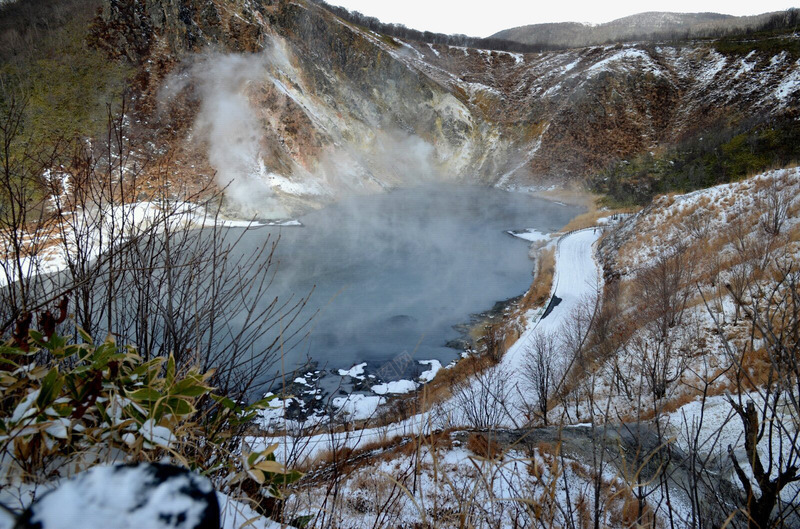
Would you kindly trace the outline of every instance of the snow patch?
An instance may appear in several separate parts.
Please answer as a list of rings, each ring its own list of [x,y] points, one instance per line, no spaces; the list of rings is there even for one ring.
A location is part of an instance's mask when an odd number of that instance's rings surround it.
[[[514,230],[505,232],[513,236],[527,241],[532,242],[546,241],[550,239],[550,235],[538,231],[534,229],[526,229],[518,231]]]
[[[415,382],[408,380],[399,380],[381,384],[371,386],[372,391],[379,395],[392,394],[403,394],[411,392],[415,390],[417,386]]]
[[[364,380],[364,369],[367,365],[366,362],[355,365],[348,370],[339,369],[337,373],[341,376],[349,376],[360,380]]]
[[[787,75],[777,87],[774,93],[775,97],[783,104],[785,104],[789,101],[791,96],[800,90],[800,60],[798,60],[795,65],[797,68]]]
[[[385,397],[362,395],[364,394],[352,394],[345,397],[337,397],[332,400],[332,404],[336,410],[340,413],[348,415],[353,420],[365,420],[371,417],[375,414],[378,407],[386,402]]]
[[[430,369],[424,372],[419,376],[419,380],[423,383],[427,383],[434,379],[439,370],[443,368],[439,361],[434,359],[435,360],[425,360],[419,361],[420,364],[425,365],[429,365]]]
[[[710,62],[701,74],[696,77],[703,84],[710,83],[725,66],[727,62],[726,57],[715,51],[710,52]]]
[[[154,445],[169,449],[176,439],[172,432],[166,427],[156,425],[152,419],[147,419],[142,425],[139,430],[139,433],[149,442]]]
[[[217,492],[217,497],[220,508],[220,529],[240,529],[245,527],[255,529],[280,529],[284,526],[261,515],[244,502],[237,501],[222,493]]]
[[[662,75],[661,69],[644,50],[629,48],[620,51],[607,58],[596,63],[588,68],[587,72],[598,72],[602,70],[607,70],[612,64],[622,62],[635,62],[635,68],[640,71],[646,71],[658,75]]]

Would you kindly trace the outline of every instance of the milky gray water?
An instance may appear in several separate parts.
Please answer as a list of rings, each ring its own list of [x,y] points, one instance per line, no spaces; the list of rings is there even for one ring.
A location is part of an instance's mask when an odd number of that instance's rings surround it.
[[[507,235],[506,230],[533,228],[546,233],[557,230],[582,211],[579,207],[567,206],[518,193],[511,193],[491,188],[439,186],[399,190],[384,194],[351,198],[302,217],[302,228],[259,228],[245,233],[245,246],[261,244],[268,234],[281,235],[276,252],[278,269],[270,294],[284,299],[313,293],[305,310],[306,317],[319,310],[308,329],[312,332],[284,357],[287,372],[311,358],[323,369],[333,370],[367,362],[369,371],[375,371],[400,355],[418,360],[438,359],[444,364],[461,353],[445,345],[461,335],[453,326],[470,321],[471,315],[493,308],[495,302],[520,295],[531,285],[533,264],[528,255],[529,242]],[[384,369],[385,378],[409,376],[422,367],[417,365],[395,375]]]

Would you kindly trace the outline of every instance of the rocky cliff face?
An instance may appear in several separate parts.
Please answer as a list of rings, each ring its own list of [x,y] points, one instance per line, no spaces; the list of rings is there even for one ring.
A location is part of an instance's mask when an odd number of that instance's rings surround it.
[[[350,25],[317,6],[300,1],[254,2],[149,0],[137,13],[121,1],[106,0],[103,17],[107,42],[140,61],[146,114],[149,127],[176,148],[186,176],[224,171],[209,153],[216,139],[203,132],[209,118],[197,120],[210,96],[197,67],[214,78],[236,78],[236,82],[224,90],[245,96],[249,117],[255,119],[255,148],[247,165],[251,178],[267,186],[290,211],[326,202],[347,190],[375,191],[435,177],[513,187],[533,186],[579,180],[619,160],[694,137],[722,124],[798,113],[800,62],[790,51],[755,45],[745,53],[716,51],[713,42],[681,46],[607,46],[525,55],[400,41]],[[213,70],[225,54],[237,54],[245,60],[238,75]],[[181,86],[166,103],[167,113],[153,111],[168,84]]]

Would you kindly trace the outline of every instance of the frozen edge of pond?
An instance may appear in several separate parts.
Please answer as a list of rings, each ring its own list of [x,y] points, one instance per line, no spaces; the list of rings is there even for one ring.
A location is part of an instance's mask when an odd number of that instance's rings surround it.
[[[563,300],[545,319],[541,319],[538,313],[529,313],[529,318],[523,334],[507,352],[499,365],[491,369],[510,371],[514,376],[508,381],[512,386],[519,383],[519,368],[525,349],[538,333],[551,332],[565,322],[583,299],[596,293],[601,284],[601,271],[593,255],[594,244],[600,236],[600,230],[590,228],[570,233],[559,240],[556,256],[556,268],[551,295],[555,294]],[[356,449],[369,443],[400,435],[416,435],[447,426],[464,426],[463,418],[452,398],[437,405],[435,409],[383,427],[368,428],[352,432],[331,433],[297,437],[285,436],[276,437],[268,436],[247,438],[247,443],[256,450],[274,443],[280,444],[275,455],[284,462],[289,454],[297,457],[296,449],[301,451],[304,459],[310,459],[335,445],[338,449],[345,446]],[[373,417],[382,398],[361,395],[358,409],[362,413],[370,412],[365,418]],[[347,400],[355,395],[342,398]],[[375,403],[375,409],[369,408]]]

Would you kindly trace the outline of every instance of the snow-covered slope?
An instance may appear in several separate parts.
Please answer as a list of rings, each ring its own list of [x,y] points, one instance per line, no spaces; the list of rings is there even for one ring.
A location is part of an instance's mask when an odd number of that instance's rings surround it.
[[[311,453],[349,454],[351,449],[367,449],[351,462],[355,467],[337,475],[337,495],[318,486],[300,489],[288,504],[302,512],[315,512],[319,505],[332,505],[326,519],[352,525],[384,519],[409,522],[430,517],[441,527],[459,526],[447,513],[457,512],[488,526],[511,527],[521,519],[547,520],[544,526],[557,525],[597,489],[603,509],[577,508],[586,519],[598,519],[607,527],[627,527],[638,513],[651,511],[677,527],[695,527],[697,518],[723,521],[745,505],[743,479],[755,481],[744,437],[743,419],[736,413],[735,403],[753,402],[768,434],[758,439],[756,453],[776,478],[779,468],[792,473],[800,424],[792,398],[768,391],[766,340],[749,341],[747,325],[721,287],[753,259],[776,263],[767,275],[756,272],[743,301],[756,308],[766,303],[765,292],[777,292],[776,278],[800,259],[800,171],[788,168],[762,174],[748,180],[683,195],[660,197],[652,206],[614,226],[610,224],[598,250],[609,283],[603,283],[595,256],[599,231],[592,228],[567,235],[558,242],[553,293],[562,300],[544,319],[541,312],[528,314],[526,330],[498,363],[454,388],[453,397],[424,414],[382,427],[292,440],[292,449],[307,447]],[[539,336],[555,332],[558,355],[571,364],[563,383],[552,381],[551,428],[541,427],[542,416],[533,418],[533,428],[526,428],[536,396],[527,383],[525,359]],[[667,287],[688,294],[674,321],[659,328],[657,300],[642,280],[667,265]],[[585,326],[590,319],[604,328],[587,333],[579,361],[564,338],[574,333],[577,314]],[[797,514],[799,487],[791,483],[780,492],[782,512]],[[737,362],[746,362],[746,385],[735,375]],[[675,261],[692,269],[690,276],[675,273]],[[781,217],[777,230],[769,213],[777,209]],[[635,496],[642,499],[643,511],[637,511]],[[668,466],[660,459],[668,445]],[[745,468],[734,473],[732,460]],[[591,483],[601,475],[600,490]],[[653,385],[661,375],[665,387]],[[601,331],[608,342],[596,341]]]

